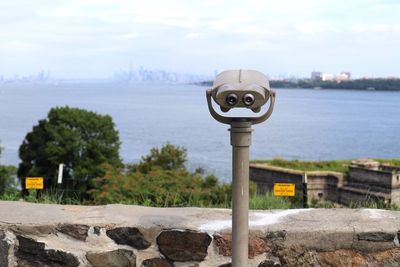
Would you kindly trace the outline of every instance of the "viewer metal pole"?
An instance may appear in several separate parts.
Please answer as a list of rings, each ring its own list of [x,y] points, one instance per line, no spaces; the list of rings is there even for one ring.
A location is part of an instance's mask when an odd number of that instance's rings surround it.
[[[233,198],[232,209],[232,267],[243,267],[248,266],[248,240],[249,226],[248,219],[249,197],[249,147],[251,143],[252,121],[245,119],[242,120],[238,119],[232,121],[230,130],[231,134],[231,143],[233,151],[232,156],[232,178],[233,182],[232,189]]]
[[[250,70],[229,70],[223,72],[216,76],[212,88],[206,91],[207,102],[210,113],[215,120],[222,123],[231,125],[230,131],[232,150],[232,225],[232,267],[248,267],[248,247],[249,225],[248,220],[249,198],[249,147],[251,143],[251,139],[252,125],[261,123],[267,120],[273,112],[275,100],[275,92],[270,89],[267,77],[258,71]],[[238,107],[251,109],[254,112],[260,112],[263,105],[269,100],[270,104],[268,110],[260,116],[252,117],[229,117],[223,116],[215,111],[212,104],[212,98],[220,107],[222,112],[228,112],[230,109]]]

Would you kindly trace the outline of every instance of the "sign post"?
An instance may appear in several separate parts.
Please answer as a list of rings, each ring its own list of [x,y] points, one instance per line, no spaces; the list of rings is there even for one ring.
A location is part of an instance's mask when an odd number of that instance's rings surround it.
[[[294,197],[295,195],[295,184],[289,183],[275,183],[274,186],[274,196],[283,196]]]
[[[63,174],[63,170],[64,164],[59,164],[58,179],[57,183],[60,184],[62,184]]]
[[[40,189],[40,190],[44,189],[44,178],[42,177],[26,177],[25,182],[25,189]]]
[[[302,180],[303,186],[303,206],[304,208],[308,208],[308,194],[307,190],[308,192],[307,183],[307,173],[304,173],[303,178],[303,182]]]

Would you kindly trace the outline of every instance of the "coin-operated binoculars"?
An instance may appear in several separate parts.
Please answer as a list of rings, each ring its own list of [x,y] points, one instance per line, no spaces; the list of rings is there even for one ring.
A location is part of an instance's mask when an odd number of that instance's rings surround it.
[[[267,77],[263,74],[254,70],[229,70],[223,72],[216,76],[212,88],[207,91],[206,95],[209,110],[213,118],[222,123],[231,125],[230,131],[231,135],[231,144],[233,149],[232,166],[232,195],[233,199],[232,208],[232,267],[244,267],[248,266],[248,224],[249,188],[249,147],[251,143],[251,125],[263,122],[269,118],[273,111],[275,100],[275,92],[270,89]],[[254,117],[229,117],[223,116],[216,112],[212,105],[212,99],[219,105],[222,112],[227,112],[233,108],[247,108],[256,113],[260,112],[263,105],[269,101],[270,102],[268,110],[262,115]]]

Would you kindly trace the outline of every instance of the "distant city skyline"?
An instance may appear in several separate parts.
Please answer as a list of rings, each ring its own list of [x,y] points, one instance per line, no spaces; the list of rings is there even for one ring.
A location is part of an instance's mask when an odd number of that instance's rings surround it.
[[[166,1],[156,0],[143,1],[135,0],[83,0],[16,0],[0,2],[0,72],[4,77],[33,75],[42,69],[49,70],[54,77],[67,79],[108,78],[117,70],[124,68],[131,62],[136,70],[141,64],[149,69],[209,76],[216,70],[235,69],[256,69],[273,76],[289,73],[298,77],[308,77],[313,70],[329,73],[339,73],[350,70],[353,78],[370,77],[400,77],[400,0],[329,0],[325,1],[315,0],[294,1],[254,0],[245,1],[233,0],[213,0],[195,1],[173,0]]]
[[[65,78],[52,75],[51,71],[43,69],[33,74],[21,75],[16,74],[8,76],[0,73],[0,83],[19,82],[46,82],[69,81],[102,81],[111,82],[152,81],[161,81],[181,83],[193,83],[213,80],[214,78],[220,71],[214,70],[213,75],[206,75],[186,72],[182,73],[161,69],[149,69],[143,66],[135,68],[130,63],[129,67],[123,68],[122,67],[116,70],[104,77],[85,78]],[[371,76],[357,77],[353,77],[352,72],[346,71],[342,71],[338,73],[324,72],[318,70],[314,70],[304,76],[300,76],[287,72],[274,75],[267,73],[265,73],[270,80],[281,80],[292,81],[303,80],[338,81],[336,82],[358,79],[373,79],[377,78],[392,79],[400,79],[400,77],[393,76],[383,77]]]

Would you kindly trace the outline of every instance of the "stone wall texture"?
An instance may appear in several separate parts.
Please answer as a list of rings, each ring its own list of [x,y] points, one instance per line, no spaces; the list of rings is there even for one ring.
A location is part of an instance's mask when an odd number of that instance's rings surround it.
[[[152,208],[136,206],[115,205],[99,206],[74,206],[31,204],[22,202],[0,202],[0,267],[40,267],[76,266],[113,267],[128,267],[132,266],[145,267],[181,267],[230,266],[231,258],[231,210],[225,209],[181,208]],[[400,212],[368,209],[301,209],[289,210],[250,211],[250,218],[249,247],[249,266],[265,267],[270,266],[400,266],[400,249],[399,245],[400,225]]]
[[[359,183],[368,185],[371,187],[379,187],[391,189],[393,186],[393,178],[394,174],[388,172],[376,170],[370,170],[368,169],[351,166],[349,168],[349,177],[348,182],[353,183]]]

